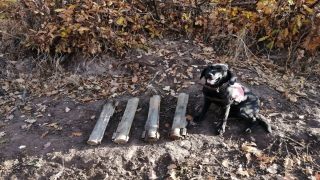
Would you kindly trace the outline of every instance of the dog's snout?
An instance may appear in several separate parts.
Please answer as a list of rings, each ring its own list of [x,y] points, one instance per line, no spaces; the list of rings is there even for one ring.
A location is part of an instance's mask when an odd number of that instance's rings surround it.
[[[209,79],[214,79],[214,74],[210,73],[208,73],[206,78]]]

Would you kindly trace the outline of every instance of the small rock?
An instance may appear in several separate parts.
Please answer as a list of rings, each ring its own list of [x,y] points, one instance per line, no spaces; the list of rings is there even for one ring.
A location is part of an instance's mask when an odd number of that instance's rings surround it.
[[[0,121],[0,128],[2,128],[6,126],[6,125],[7,124],[2,121]]]
[[[202,162],[202,164],[209,164],[209,162],[210,162],[208,158],[204,158]]]
[[[184,148],[185,149],[190,150],[192,146],[190,141],[186,140],[182,141],[179,143],[180,147]]]
[[[14,117],[14,115],[10,115],[6,117],[6,120],[12,120]]]
[[[211,154],[211,150],[210,149],[207,149],[203,150],[202,154],[203,152],[203,155],[207,156]]]

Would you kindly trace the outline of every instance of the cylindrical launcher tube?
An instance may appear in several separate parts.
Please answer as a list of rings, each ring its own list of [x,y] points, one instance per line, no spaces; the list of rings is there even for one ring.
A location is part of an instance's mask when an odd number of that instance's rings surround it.
[[[174,117],[171,131],[169,135],[169,138],[176,140],[181,139],[186,136],[186,134],[187,128],[186,130],[187,123],[186,116],[186,112],[189,96],[188,94],[184,93],[180,93],[178,97],[178,100]]]
[[[126,144],[129,139],[129,134],[134,117],[138,105],[139,99],[137,98],[133,98],[128,101],[128,102],[124,113],[122,119],[117,128],[116,132],[114,133],[112,138],[115,143],[122,144]]]
[[[104,133],[109,121],[115,110],[114,102],[112,100],[108,100],[106,104],[103,107],[103,109],[99,117],[91,134],[88,141],[86,142],[90,145],[96,145],[101,144],[102,138],[103,140]]]
[[[160,102],[161,98],[159,95],[155,95],[151,98],[150,99],[150,103],[149,107],[148,118],[145,125],[145,129],[143,132],[142,137],[145,141],[152,142],[159,140],[160,135],[158,131],[159,127],[159,120]]]

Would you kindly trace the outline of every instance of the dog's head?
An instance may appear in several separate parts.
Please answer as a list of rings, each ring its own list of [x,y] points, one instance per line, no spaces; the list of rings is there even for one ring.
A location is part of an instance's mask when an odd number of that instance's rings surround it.
[[[201,80],[203,76],[204,77],[206,81],[206,84],[212,86],[217,86],[229,81],[230,84],[232,84],[236,81],[236,77],[231,73],[226,64],[212,64],[214,65],[210,65],[203,70],[200,77]]]

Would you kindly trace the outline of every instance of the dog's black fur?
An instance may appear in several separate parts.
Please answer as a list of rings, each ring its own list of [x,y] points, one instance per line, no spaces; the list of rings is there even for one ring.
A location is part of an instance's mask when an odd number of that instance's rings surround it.
[[[227,120],[229,113],[229,109],[231,114],[241,118],[242,119],[250,121],[251,125],[244,131],[250,134],[254,128],[259,124],[265,128],[268,133],[272,132],[270,124],[267,122],[266,118],[259,113],[260,105],[260,101],[258,97],[249,89],[236,83],[237,77],[229,70],[227,65],[223,64],[214,64],[209,66],[202,71],[200,79],[203,77],[205,78],[206,82],[203,88],[204,100],[204,104],[201,113],[194,118],[194,121],[202,121],[212,102],[217,105],[226,109],[224,118],[218,126],[215,132],[220,135],[224,133]],[[238,85],[235,87],[242,87],[242,90],[240,90],[244,95],[239,99],[234,98],[235,85]]]

